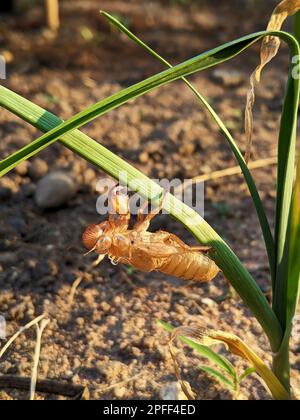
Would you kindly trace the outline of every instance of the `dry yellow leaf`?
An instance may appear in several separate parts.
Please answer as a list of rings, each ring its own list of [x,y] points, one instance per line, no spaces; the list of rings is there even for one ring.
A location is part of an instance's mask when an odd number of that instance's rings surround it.
[[[245,112],[246,151],[245,156],[246,163],[248,163],[251,153],[253,126],[253,109],[255,98],[255,88],[260,81],[262,70],[276,55],[280,46],[280,38],[272,36],[268,36],[263,39],[260,55],[260,63],[250,77],[250,88],[247,95],[247,100]],[[268,31],[279,31],[287,17],[296,13],[300,8],[300,0],[282,0],[274,10],[269,21],[267,28]]]
[[[274,399],[279,400],[286,400],[290,399],[289,394],[274,374],[258,355],[238,337],[234,334],[222,332],[222,331],[211,330],[199,327],[179,327],[172,331],[171,337],[169,345],[172,358],[174,362],[175,370],[177,378],[183,386],[183,382],[180,377],[179,368],[176,360],[176,356],[172,344],[175,339],[180,336],[184,336],[192,339],[206,346],[210,346],[219,342],[224,344],[230,352],[248,361],[251,366],[255,368],[257,374],[263,379]],[[188,399],[192,399],[192,395],[183,387],[183,392],[187,394]]]

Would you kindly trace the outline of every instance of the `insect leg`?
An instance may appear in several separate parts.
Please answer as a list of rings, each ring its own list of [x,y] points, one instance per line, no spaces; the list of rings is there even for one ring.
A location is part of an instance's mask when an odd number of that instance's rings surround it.
[[[174,234],[170,233],[169,236],[170,234],[169,238],[184,249],[185,251],[196,252],[194,251],[205,252],[209,252],[212,248],[213,247],[201,245],[199,246],[190,246],[186,244],[178,237]]]
[[[92,267],[97,267],[102,261],[105,257],[105,254],[100,254],[96,260],[92,263]]]
[[[151,220],[160,212],[163,206],[167,194],[165,191],[162,199],[158,207],[151,212],[149,214],[145,215],[141,212],[144,210],[139,211],[138,214],[137,222],[134,226],[133,230],[138,231],[138,232],[145,231],[149,228]]]
[[[210,246],[190,246],[188,247],[191,252],[200,251],[198,252],[206,253],[212,250],[213,248]]]
[[[109,222],[111,226],[116,227],[120,230],[127,230],[130,218],[129,203],[129,199],[126,188],[121,186],[117,186],[112,188],[109,193],[108,197],[109,207]]]

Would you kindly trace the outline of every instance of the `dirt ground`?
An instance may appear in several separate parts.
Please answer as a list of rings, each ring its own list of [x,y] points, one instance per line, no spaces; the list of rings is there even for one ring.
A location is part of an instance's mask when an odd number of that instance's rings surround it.
[[[236,333],[268,361],[269,347],[261,328],[240,299],[233,294],[223,300],[229,285],[222,275],[208,285],[192,284],[157,273],[145,274],[105,262],[97,268],[92,267],[93,256],[85,257],[80,238],[86,226],[99,220],[96,210],[96,181],[105,175],[59,144],[54,144],[0,180],[0,312],[7,320],[8,337],[36,316],[45,312],[51,321],[43,335],[39,377],[87,385],[93,399],[159,399],[165,386],[176,379],[168,348],[168,334],[157,325],[157,318],[175,325],[199,325]],[[141,1],[62,2],[62,24],[57,37],[41,26],[42,12],[37,8],[18,18],[1,15],[0,48],[10,59],[7,79],[3,84],[64,119],[104,97],[163,69],[162,65],[108,25],[97,13],[100,8],[117,14],[133,31],[174,64],[224,42],[265,27],[271,8],[269,2],[253,2],[254,9],[237,7],[237,1],[201,2],[187,1],[183,8],[177,1]],[[186,178],[236,165],[231,152],[217,128],[186,87],[177,81],[99,118],[82,130],[153,178]],[[266,293],[270,290],[268,267],[261,233],[251,199],[241,175],[205,183],[205,218],[233,248]],[[220,114],[244,151],[243,110],[249,75],[257,63],[258,46],[224,66],[230,80],[218,80],[214,69],[194,75],[190,78]],[[253,159],[274,156],[283,94],[287,71],[287,49],[282,47],[281,53],[265,73],[256,102]],[[50,211],[40,210],[32,197],[41,174],[61,168],[72,173],[78,186],[78,193],[64,207]],[[188,381],[199,399],[232,399],[233,395],[196,367],[205,361],[178,342],[180,364],[183,378]],[[30,376],[35,342],[35,328],[20,336],[0,362],[1,374]],[[0,109],[1,159],[39,136],[39,132],[8,112]],[[253,172],[269,217],[273,221],[276,167],[270,166]],[[178,223],[167,216],[157,216],[151,229],[162,228],[175,233],[188,243],[195,243],[195,239]],[[253,375],[241,387],[240,399],[269,399],[267,392]],[[299,343],[292,339],[292,384],[299,389],[300,352]],[[0,390],[1,399],[28,399],[28,392]],[[72,284],[79,277],[83,277],[71,304],[69,300]],[[236,357],[228,356],[240,372],[246,365]],[[57,399],[54,395],[38,394],[38,398]],[[226,351],[220,347],[220,353],[226,355]]]

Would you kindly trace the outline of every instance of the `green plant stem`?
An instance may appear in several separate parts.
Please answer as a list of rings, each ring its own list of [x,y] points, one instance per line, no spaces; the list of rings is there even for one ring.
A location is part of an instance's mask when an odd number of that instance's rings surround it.
[[[294,35],[298,42],[300,43],[300,11],[299,11],[294,15],[293,20],[293,27]]]
[[[275,315],[269,306],[264,295],[250,274],[230,248],[205,220],[190,208],[173,196],[167,196],[163,206],[171,215],[185,225],[200,242],[212,246],[214,250],[211,256],[216,262],[232,285],[254,314],[269,338],[273,351],[277,351],[281,343],[282,331]],[[62,135],[60,140],[62,144],[103,170],[116,179],[123,177],[122,182],[145,198],[158,201],[164,190],[142,173],[108,150],[78,130]],[[41,130],[46,132],[60,125],[62,121],[54,115],[4,87],[0,96],[0,104],[7,109]]]
[[[284,386],[290,394],[290,351],[289,347],[291,330],[291,325],[290,328],[286,331],[280,347],[279,351],[273,354],[273,372]]]
[[[299,101],[299,78],[292,78],[292,71],[290,75],[285,99],[283,107],[278,146],[278,176],[275,233],[275,243],[277,244],[276,257],[277,272],[273,296],[273,309],[279,320],[284,334],[280,348],[275,354],[273,358],[273,370],[276,375],[284,386],[290,393],[290,370],[289,349],[290,337],[292,329],[292,321],[296,310],[299,294],[299,274],[293,272],[290,262],[295,252],[296,243],[291,242],[292,231],[291,222],[293,207],[293,201],[292,201],[294,182],[297,129],[297,121]],[[298,46],[292,53],[291,59],[300,54],[299,46],[300,36],[300,11],[293,17],[294,27],[294,34],[298,42]],[[293,60],[291,66],[298,65]]]

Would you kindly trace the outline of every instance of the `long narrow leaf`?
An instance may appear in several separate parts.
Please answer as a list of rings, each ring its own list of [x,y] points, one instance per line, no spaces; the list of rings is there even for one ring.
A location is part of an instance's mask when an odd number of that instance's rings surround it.
[[[259,220],[266,246],[272,279],[274,282],[275,270],[275,247],[269,223],[254,181],[242,154],[231,134],[221,119],[209,103],[186,78],[182,77],[183,82],[188,86],[198,99],[204,106],[210,114],[217,124],[227,140],[240,166],[252,197],[253,201]],[[136,36],[117,19],[108,13],[102,11],[101,14],[105,17],[122,32],[125,34],[136,43],[168,67],[172,69],[172,65]]]
[[[226,386],[230,388],[231,390],[235,390],[235,386],[233,382],[228,379],[227,377],[217,370],[207,366],[201,365],[199,365],[198,368],[203,371],[219,380],[220,381]]]
[[[289,252],[288,277],[287,300],[287,319],[289,323],[294,317],[299,300],[300,284],[300,152],[298,158],[297,172],[293,196],[291,210],[289,244]]]
[[[236,56],[261,38],[270,33],[264,31],[249,35],[234,41],[230,42],[182,63],[170,69],[155,75],[123,90],[91,106],[72,117],[67,121],[61,124],[12,155],[8,157],[0,162],[0,176],[2,176],[22,161],[29,158],[59,138],[66,133],[82,126],[97,117],[106,113],[111,110],[116,108],[127,102],[148,92],[155,88],[176,80],[182,77],[214,66],[230,59]],[[271,32],[272,34],[277,35],[286,41],[292,50],[294,48],[295,39],[290,34],[283,32]],[[1,100],[5,94],[2,86],[0,89],[0,106],[3,102]]]
[[[294,31],[293,30],[296,39],[300,42],[300,11],[298,11],[294,17],[293,19],[293,23]]]
[[[210,347],[200,344],[193,340],[183,336],[179,336],[180,340],[187,344],[187,345],[193,349],[202,356],[206,358],[212,362],[225,371],[235,380],[237,379],[236,371],[230,361],[221,356],[217,353],[213,351]],[[166,331],[170,332],[174,330],[173,326],[163,321],[159,320],[158,324],[162,326]]]
[[[245,379],[252,374],[256,372],[256,369],[254,367],[250,367],[248,368],[240,375],[238,379],[239,379],[239,383],[240,383]]]
[[[292,77],[293,71],[295,71],[295,64],[292,60],[294,56],[300,56],[300,52],[298,44],[296,50],[291,58],[291,63],[290,76],[285,99],[283,107],[278,145],[277,203],[276,208],[275,239],[277,245],[276,262],[277,267],[276,280],[274,289],[273,308],[279,320],[284,331],[288,321],[287,319],[288,293],[290,279],[289,278],[289,248],[288,244],[289,240],[289,221],[293,186],[295,175],[295,159],[296,143],[297,123],[299,100],[299,94],[300,88],[299,77]]]

